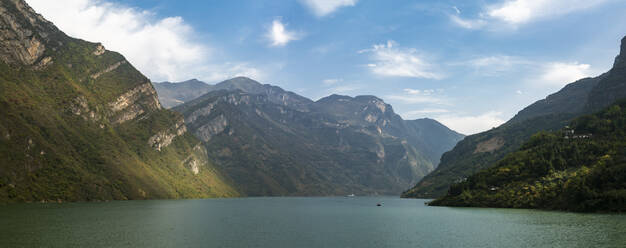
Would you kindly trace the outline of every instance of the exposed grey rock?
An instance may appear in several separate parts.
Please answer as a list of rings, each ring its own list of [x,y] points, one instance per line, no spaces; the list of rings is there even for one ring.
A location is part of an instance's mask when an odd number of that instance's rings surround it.
[[[204,125],[197,129],[194,133],[197,137],[206,142],[207,142],[214,136],[224,131],[228,125],[228,121],[225,117],[224,115],[220,115],[216,118],[211,120]]]
[[[206,159],[208,156],[208,154],[205,148],[200,144],[199,144],[193,147],[194,154],[193,154],[188,157],[182,162],[184,167],[189,168],[194,175],[196,175],[200,173],[201,168],[207,167],[208,163]]]
[[[92,53],[96,56],[99,56],[105,53],[106,51],[105,47],[101,44],[97,44],[99,45],[97,46],[95,51]]]
[[[0,1],[0,27],[8,27],[5,29],[0,29],[0,59],[6,63],[11,64],[15,64],[32,65],[40,59],[44,54],[48,45],[48,36],[55,33],[60,32],[57,28],[37,14],[27,5],[23,1],[17,0]]]
[[[120,66],[127,63],[127,61],[123,60],[125,61],[120,61],[106,68],[106,69],[91,75],[90,77],[93,79],[96,79],[104,74],[108,73],[116,69]]]
[[[148,140],[148,144],[156,150],[161,152],[161,149],[166,147],[170,145],[175,138],[182,135],[187,131],[186,127],[182,118],[173,126],[166,130],[159,132],[153,136]]]
[[[162,108],[157,98],[157,94],[150,82],[145,82],[147,83],[141,84],[121,95],[114,101],[108,104],[109,108],[113,113],[110,119],[111,122],[118,124],[134,119],[138,116],[145,113],[154,111]]]

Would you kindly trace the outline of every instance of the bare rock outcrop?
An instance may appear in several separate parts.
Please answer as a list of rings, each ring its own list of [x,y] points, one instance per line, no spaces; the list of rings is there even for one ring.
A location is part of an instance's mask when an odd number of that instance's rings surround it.
[[[193,148],[193,154],[192,154],[184,160],[183,159],[182,165],[187,168],[190,169],[193,174],[196,175],[200,173],[201,168],[209,166],[208,165],[208,163],[205,158],[209,157],[207,151],[200,143]]]
[[[166,130],[159,132],[148,139],[148,144],[156,150],[161,152],[161,149],[166,147],[170,145],[175,138],[184,134],[187,130],[183,119],[179,119],[175,125]]]
[[[97,44],[99,45],[97,46],[95,52],[94,50],[93,55],[98,56],[99,56],[105,53],[106,51],[105,47],[101,44]]]
[[[57,28],[38,14],[22,1],[14,0],[0,1],[0,59],[6,63],[11,64],[33,65],[43,57],[46,50],[49,45],[49,36],[56,33],[60,32]]]
[[[229,124],[228,121],[224,115],[219,115],[219,116],[213,119],[206,124],[197,129],[196,134],[197,137],[206,142],[207,142],[214,136],[223,132]]]
[[[90,76],[92,79],[96,79],[105,74],[115,70],[122,65],[127,63],[127,61],[123,60],[125,61],[120,61],[110,66],[103,70],[93,74]]]
[[[162,108],[158,100],[156,92],[150,82],[141,84],[121,95],[114,101],[108,104],[112,114],[110,121],[116,124],[120,124],[134,119],[140,115],[154,111]]]
[[[486,141],[484,141],[476,145],[476,150],[475,148],[474,154],[478,153],[491,152],[492,152],[499,149],[504,146],[505,142],[501,137],[494,137]]]

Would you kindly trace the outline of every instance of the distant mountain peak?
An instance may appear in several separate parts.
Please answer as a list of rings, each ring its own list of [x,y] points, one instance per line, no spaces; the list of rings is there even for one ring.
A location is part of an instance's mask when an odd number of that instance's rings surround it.
[[[361,102],[370,102],[368,101],[379,102],[384,103],[384,100],[372,95],[361,95],[353,97],[345,95],[333,94],[326,97],[324,97],[318,100],[318,102],[335,101],[340,101],[345,100]]]
[[[383,102],[384,104],[384,100],[381,99],[373,95],[361,95],[354,97],[355,100],[359,100],[372,101]]]
[[[218,85],[223,84],[228,84],[247,85],[253,85],[257,86],[263,85],[257,81],[247,77],[240,76],[230,79],[226,80],[220,83],[218,83]]]
[[[208,83],[199,80],[195,78],[188,80],[181,83],[201,83],[206,84]]]

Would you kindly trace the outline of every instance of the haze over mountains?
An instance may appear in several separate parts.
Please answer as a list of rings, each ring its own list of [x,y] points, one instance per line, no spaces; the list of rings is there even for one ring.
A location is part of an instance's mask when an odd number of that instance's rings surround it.
[[[208,94],[174,108],[185,115],[185,120],[191,131],[204,142],[212,157],[246,195],[321,195],[366,194],[398,194],[435,168],[441,154],[452,147],[463,136],[430,119],[406,121],[393,112],[392,107],[375,96],[361,96],[353,97],[334,95],[314,101],[274,86],[261,84],[248,78],[239,77],[211,86]],[[178,88],[192,88],[193,82],[182,82]],[[170,98],[169,91],[162,91],[161,98]]]
[[[166,108],[171,108],[189,101],[194,99],[210,91],[212,86],[197,80],[193,79],[184,82],[178,83],[163,82],[161,83],[153,83],[155,90],[157,90],[161,104]]]

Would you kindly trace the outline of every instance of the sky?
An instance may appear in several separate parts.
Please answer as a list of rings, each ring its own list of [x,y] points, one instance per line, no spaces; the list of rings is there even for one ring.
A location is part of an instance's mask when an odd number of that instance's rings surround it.
[[[581,78],[598,75],[610,69],[619,50],[620,39],[626,34],[626,0],[425,0],[419,1],[397,0],[392,1],[376,0],[212,0],[25,0],[37,11],[69,35],[90,41],[103,43],[107,49],[120,52],[134,65],[154,82],[168,81],[177,82],[195,78],[212,84],[237,76],[246,76],[263,83],[272,84],[315,100],[333,94],[350,95],[375,95],[391,105],[405,119],[432,118],[463,134],[472,134],[491,129],[505,122],[526,106],[557,91],[565,85]]]

